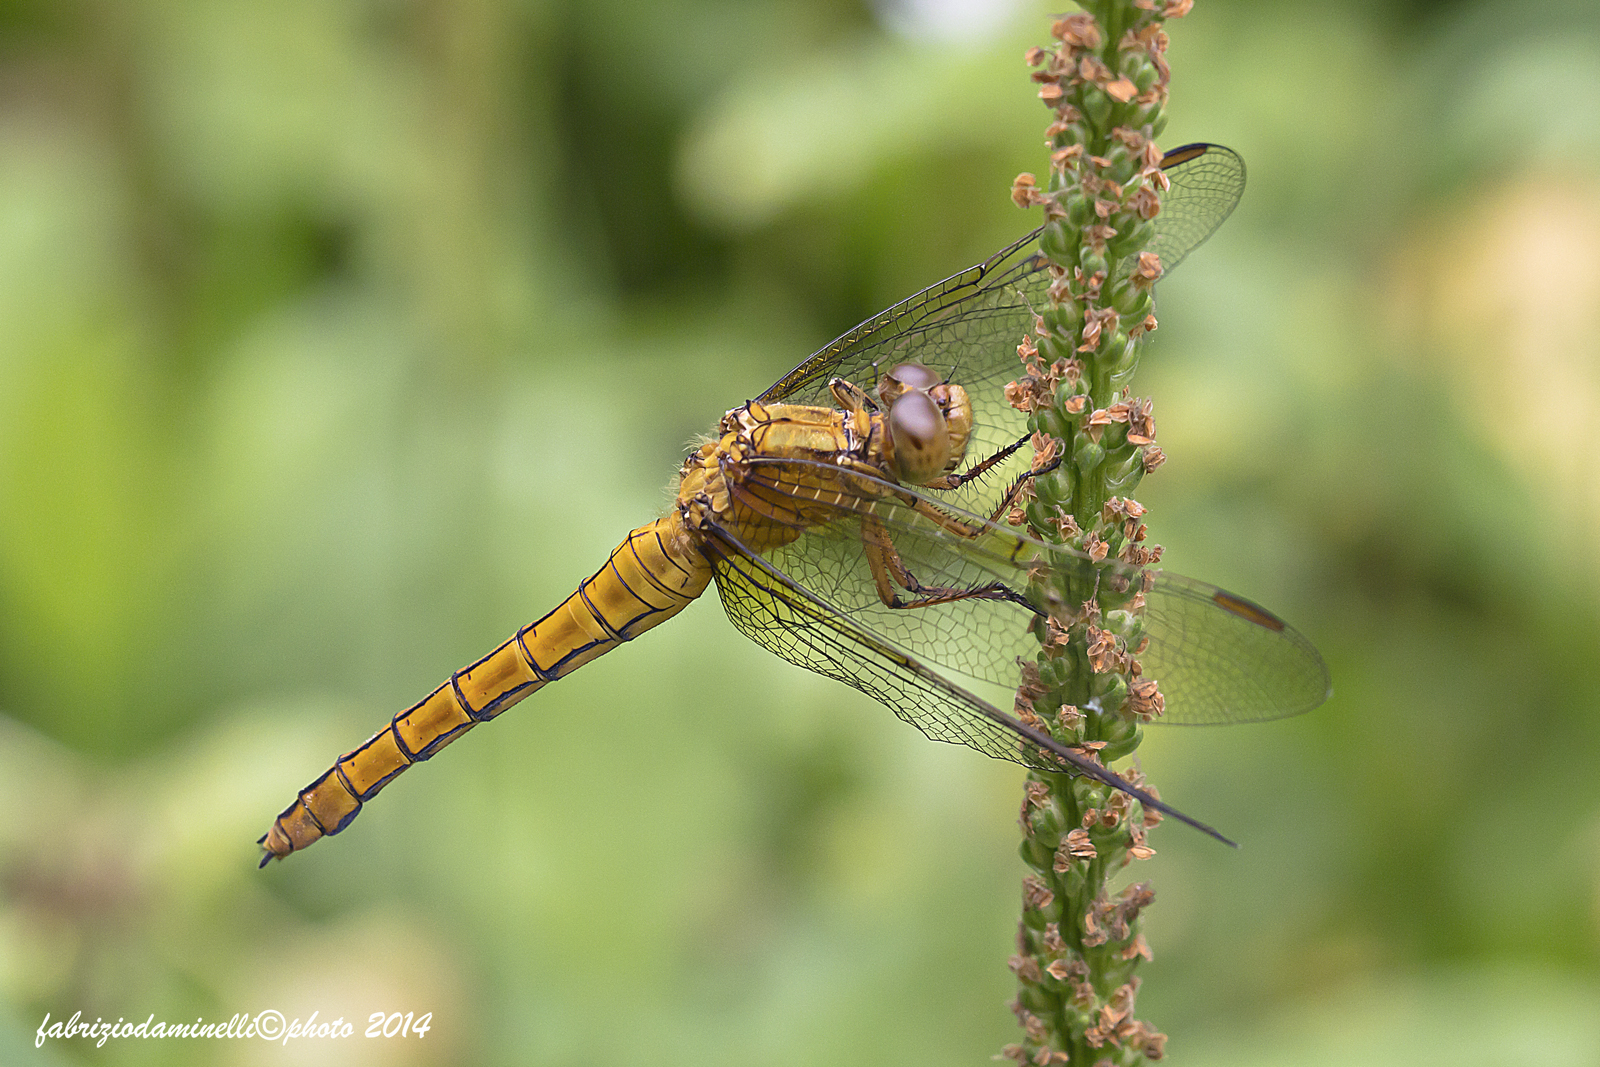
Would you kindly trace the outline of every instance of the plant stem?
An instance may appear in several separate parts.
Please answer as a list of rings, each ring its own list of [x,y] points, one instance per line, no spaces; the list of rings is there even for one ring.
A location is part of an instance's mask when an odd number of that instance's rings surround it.
[[[1138,568],[1159,559],[1159,547],[1145,544],[1144,509],[1127,494],[1165,459],[1155,442],[1151,405],[1126,391],[1147,335],[1154,327],[1152,288],[1162,268],[1147,251],[1164,183],[1154,139],[1164,126],[1168,78],[1164,19],[1186,15],[1192,0],[1084,0],[1084,11],[1053,22],[1054,49],[1031,49],[1027,58],[1053,119],[1046,133],[1052,162],[1046,190],[1025,173],[1012,188],[1018,204],[1043,206],[1047,223],[1039,241],[1054,282],[1033,334],[1019,349],[1026,371],[1008,394],[1031,417],[1037,470],[1059,457],[1059,467],[1032,480],[1032,499],[1012,518],[1041,538],[1067,545],[1094,560],[1118,560]],[[1016,1011],[1026,1038],[1003,1052],[1019,1062],[1133,1065],[1163,1058],[1166,1036],[1133,1017],[1138,961],[1150,958],[1138,917],[1155,896],[1148,883],[1132,883],[1113,896],[1109,883],[1130,862],[1153,855],[1144,835],[1160,818],[1126,795],[1090,778],[1035,772],[1029,775],[1023,807],[1024,908],[1012,968],[1020,980]],[[1062,608],[1041,631],[1042,651],[1024,670],[1017,698],[1018,717],[1108,764],[1133,753],[1142,735],[1139,723],[1159,710],[1161,697],[1153,682],[1140,678],[1136,660],[1141,587],[1099,582],[1092,568],[1062,568],[1039,575],[1035,593]],[[1136,770],[1121,775],[1153,792]]]

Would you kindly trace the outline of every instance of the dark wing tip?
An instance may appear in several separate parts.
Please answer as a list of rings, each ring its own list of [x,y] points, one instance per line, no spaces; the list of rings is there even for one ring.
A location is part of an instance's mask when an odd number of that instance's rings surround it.
[[[1206,153],[1216,146],[1201,142],[1196,142],[1180,146],[1164,153],[1161,163],[1163,169],[1181,164]]]
[[[1140,796],[1141,802],[1177,819],[1189,826],[1200,831],[1222,843],[1237,850],[1240,845],[1211,826],[1153,798]]]

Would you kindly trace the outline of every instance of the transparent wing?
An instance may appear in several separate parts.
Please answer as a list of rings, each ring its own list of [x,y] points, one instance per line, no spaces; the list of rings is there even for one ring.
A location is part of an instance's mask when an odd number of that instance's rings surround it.
[[[800,526],[793,542],[767,551],[764,558],[778,572],[860,626],[913,657],[967,677],[1013,688],[1019,680],[1017,658],[1033,658],[1039,646],[1030,629],[1038,615],[1025,598],[1030,567],[1047,563],[1087,593],[1099,583],[1128,588],[1140,581],[1147,587],[1142,629],[1149,645],[1138,655],[1146,676],[1158,680],[1167,705],[1160,721],[1181,724],[1221,724],[1282,718],[1307,711],[1326,700],[1330,682],[1324,661],[1304,636],[1263,608],[1214,586],[1158,570],[1143,571],[1114,561],[1096,561],[955,509],[932,495],[857,474],[842,479],[828,464],[799,460],[756,460],[734,495],[734,505],[773,514],[769,501],[816,493],[806,488],[828,480],[833,490],[827,501],[837,517],[825,523]],[[944,601],[916,607],[889,607],[882,601],[870,558],[875,550],[863,532],[874,525],[883,531],[891,552],[923,593],[896,586],[891,590],[904,602],[938,598]]]
[[[1170,183],[1170,189],[1163,195],[1161,212],[1157,217],[1157,231],[1149,249],[1159,256],[1166,272],[1172,271],[1229,217],[1239,202],[1247,179],[1244,161],[1237,153],[1223,146],[1207,144],[1191,144],[1170,151],[1163,156],[1162,168]]]
[[[1006,401],[1002,387],[1018,375],[1017,346],[1032,327],[1034,309],[1044,307],[1049,278],[1044,259],[1034,249],[1037,230],[989,258],[878,313],[809,357],[761,395],[760,401],[834,406],[827,382],[839,376],[872,393],[881,371],[908,360],[918,361],[966,388],[973,405],[974,424],[968,451],[969,458],[986,457],[1019,440],[1026,432],[1026,417]],[[1228,218],[1242,193],[1245,177],[1243,160],[1229,148],[1194,143],[1166,153],[1162,168],[1169,181],[1153,245],[1168,272]],[[950,502],[968,510],[987,513],[1004,487],[1027,467],[1026,455],[1020,454],[955,492]]]
[[[919,362],[966,389],[973,408],[973,425],[968,444],[968,458],[987,457],[1018,441],[1026,432],[1026,416],[1007,403],[1003,387],[1022,373],[1017,348],[1032,327],[1035,307],[1043,309],[1049,278],[1044,259],[1033,251],[1037,230],[986,260],[877,314],[802,363],[758,398],[762,401],[835,406],[827,382],[838,376],[873,393],[880,372],[906,361]],[[1025,468],[1028,460],[1019,454],[981,480],[967,483],[957,500],[972,510],[985,510],[985,502]]]
[[[1033,250],[1037,230],[992,257],[880,312],[812,355],[762,394],[760,401],[834,406],[827,382],[842,377],[871,392],[880,372],[908,359],[920,362],[966,388],[974,406],[974,427],[968,455],[975,458],[991,455],[1025,435],[1026,417],[1006,402],[1002,387],[1018,375],[1017,346],[1031,328],[1034,309],[1044,307],[1049,278],[1043,258]],[[1166,153],[1162,165],[1171,187],[1164,197],[1153,246],[1169,271],[1225,221],[1239,200],[1245,181],[1244,163],[1234,151],[1217,145],[1193,144]],[[1026,458],[1020,454],[982,480],[957,491],[951,502],[969,510],[987,512],[999,490],[1026,467]]]
[[[752,640],[789,662],[845,683],[879,701],[932,739],[966,745],[983,753],[1045,771],[1082,774],[1099,779],[1143,802],[1231,845],[1218,831],[1163,803],[1092,760],[1016,720],[885,641],[797,583],[723,530],[708,539],[705,548],[714,565],[719,593],[729,620]]]

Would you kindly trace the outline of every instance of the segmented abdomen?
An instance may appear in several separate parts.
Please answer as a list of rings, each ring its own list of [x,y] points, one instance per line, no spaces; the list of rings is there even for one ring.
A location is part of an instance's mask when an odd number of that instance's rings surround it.
[[[712,577],[711,566],[682,533],[682,521],[677,512],[630,532],[603,567],[549,614],[525,627],[484,658],[460,670],[422,701],[403,711],[364,744],[341,757],[328,771],[304,789],[259,841],[265,851],[262,866],[344,829],[384,786],[412,764],[426,760],[476,724],[490,720],[531,693],[678,613],[704,590]]]

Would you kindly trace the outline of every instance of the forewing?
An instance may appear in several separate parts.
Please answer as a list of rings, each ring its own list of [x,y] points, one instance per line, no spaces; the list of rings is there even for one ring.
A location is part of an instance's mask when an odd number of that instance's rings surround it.
[[[835,406],[828,384],[834,377],[850,381],[873,395],[881,373],[906,360],[921,363],[966,389],[973,408],[973,427],[967,450],[967,463],[975,463],[1019,441],[1028,431],[1026,417],[1007,402],[1003,387],[1021,373],[1017,347],[1032,329],[1034,313],[1045,308],[1049,276],[1045,259],[1034,250],[1038,229],[987,259],[880,312],[812,355],[762,394],[760,401]],[[1235,207],[1244,186],[1244,163],[1236,153],[1219,145],[1191,144],[1167,153],[1162,162],[1169,183],[1152,245],[1168,273],[1219,226]],[[970,511],[988,512],[1008,484],[1027,467],[1026,453],[1021,453],[955,492],[951,502]]]
[[[1049,282],[1044,260],[1033,250],[1037,229],[993,256],[878,313],[809,357],[762,394],[760,401],[832,405],[827,383],[834,377],[844,378],[871,392],[881,371],[907,359],[920,362],[971,390],[986,383],[1002,385],[1016,374],[1015,346],[1032,327],[1031,316]],[[1232,149],[1210,144],[1189,144],[1165,154],[1161,167],[1169,182],[1151,246],[1169,273],[1225,221],[1241,197],[1245,180],[1244,162]],[[1014,423],[1015,411],[984,411],[979,421]],[[995,448],[1010,441],[996,439]]]
[[[1329,687],[1326,665],[1305,637],[1265,609],[1216,587],[1161,570],[1144,571],[1113,560],[1097,561],[953,508],[931,495],[854,473],[828,495],[835,517],[826,522],[797,525],[795,540],[764,553],[771,567],[860,626],[921,660],[965,676],[1012,688],[1019,680],[1017,660],[1036,656],[1039,644],[1031,629],[1038,614],[1025,603],[1030,568],[1043,564],[1069,576],[1075,589],[1147,587],[1142,632],[1149,642],[1138,656],[1146,675],[1158,680],[1167,705],[1160,721],[1181,724],[1217,724],[1282,718],[1308,711],[1326,699]],[[879,597],[862,531],[866,523],[881,525],[905,569],[925,589],[982,594],[918,607],[889,607]],[[828,464],[799,460],[763,460],[753,463],[743,487],[734,488],[736,504],[749,493],[768,501],[811,492],[803,488],[827,481]],[[918,597],[898,586],[893,591],[905,602]]]
[[[906,361],[919,362],[966,389],[973,408],[973,429],[966,453],[971,463],[1016,443],[1027,431],[1026,416],[1006,402],[1004,385],[1022,374],[1017,348],[1032,328],[1034,309],[1044,309],[1049,276],[1044,259],[1033,250],[1037,230],[992,257],[877,314],[810,357],[760,396],[759,401],[836,406],[827,384],[836,377],[850,381],[874,396],[880,373]],[[985,479],[990,486],[1001,486],[1027,462],[1020,456]],[[981,507],[983,498],[998,491],[973,484],[961,497],[971,507]]]

